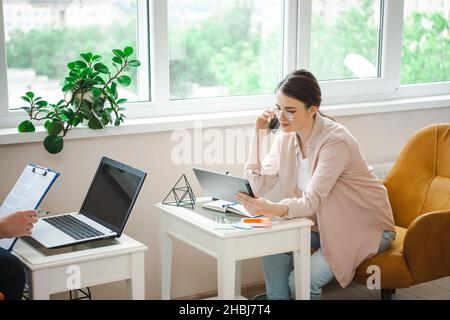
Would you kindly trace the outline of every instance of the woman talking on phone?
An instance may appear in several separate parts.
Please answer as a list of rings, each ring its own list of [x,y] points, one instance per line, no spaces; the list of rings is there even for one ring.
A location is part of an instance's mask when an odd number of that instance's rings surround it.
[[[256,194],[261,196],[270,191],[278,182],[284,199],[277,203],[270,201],[258,196],[252,198],[240,192],[236,197],[250,213],[287,218],[305,217],[310,219],[316,224],[312,227],[311,238],[311,247],[317,249],[311,257],[311,278],[310,291],[311,299],[320,299],[323,286],[335,278],[342,287],[346,287],[352,280],[358,265],[369,257],[388,250],[395,236],[394,221],[386,189],[372,172],[359,148],[358,142],[345,127],[319,112],[321,101],[321,91],[317,81],[313,74],[305,70],[296,70],[279,83],[276,92],[276,107],[263,113],[257,117],[254,127],[254,135],[250,147],[249,159],[246,164],[246,176]],[[290,299],[294,297],[293,257],[291,253],[282,253],[261,258],[268,299]],[[263,140],[278,119],[280,128],[268,153],[261,162],[260,153]]]

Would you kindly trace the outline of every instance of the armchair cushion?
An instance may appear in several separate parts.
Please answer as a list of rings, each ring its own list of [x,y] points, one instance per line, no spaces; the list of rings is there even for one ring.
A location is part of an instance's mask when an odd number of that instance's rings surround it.
[[[444,210],[430,213],[419,216],[413,221],[405,235],[404,246],[404,254],[415,284],[433,280],[450,275],[450,210]]]
[[[403,243],[407,230],[408,229],[396,226],[396,239],[393,241],[391,249],[383,253],[374,256],[364,261],[356,270],[354,280],[365,285],[368,277],[372,274],[367,273],[368,266],[375,265],[380,266],[381,276],[381,288],[405,288],[410,286],[414,283],[403,253]]]

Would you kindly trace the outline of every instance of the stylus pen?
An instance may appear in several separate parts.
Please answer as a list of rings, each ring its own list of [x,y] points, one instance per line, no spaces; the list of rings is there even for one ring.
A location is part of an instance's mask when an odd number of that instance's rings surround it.
[[[230,203],[232,204],[224,204],[223,203],[222,208],[225,208],[235,205],[235,203]]]

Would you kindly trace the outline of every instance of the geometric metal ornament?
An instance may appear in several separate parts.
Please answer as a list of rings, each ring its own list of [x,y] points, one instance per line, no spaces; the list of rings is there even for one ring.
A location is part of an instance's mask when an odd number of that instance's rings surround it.
[[[175,185],[164,199],[162,204],[169,205],[179,206],[183,207],[185,206],[189,206],[193,209],[196,202],[196,198],[192,189],[184,173],[179,179]],[[170,199],[170,195],[172,198]]]

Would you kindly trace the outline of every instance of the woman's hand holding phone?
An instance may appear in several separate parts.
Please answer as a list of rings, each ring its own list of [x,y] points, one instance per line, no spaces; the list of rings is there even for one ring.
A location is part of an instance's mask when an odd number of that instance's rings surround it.
[[[288,204],[275,203],[268,200],[255,195],[252,197],[242,192],[238,192],[236,196],[236,200],[240,202],[250,214],[255,215],[262,215],[268,217],[279,216],[283,216],[287,214],[289,210]]]
[[[266,129],[268,131],[274,128],[269,125],[272,121],[273,124],[274,119],[276,119],[274,114],[272,111],[266,110],[264,112],[257,116],[256,120],[255,121],[255,128],[257,131]]]

